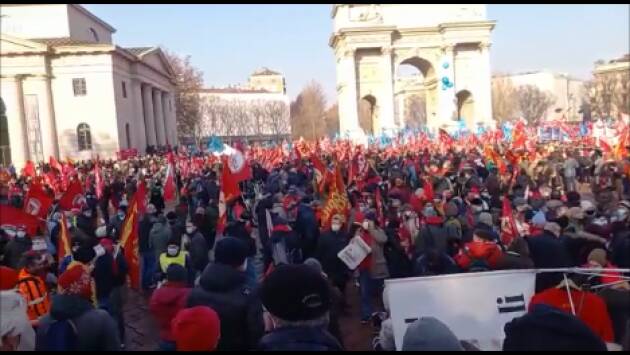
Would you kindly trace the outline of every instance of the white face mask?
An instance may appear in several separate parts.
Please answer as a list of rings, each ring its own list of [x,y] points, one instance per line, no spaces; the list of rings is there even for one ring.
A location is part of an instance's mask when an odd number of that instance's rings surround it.
[[[365,230],[368,230],[370,225],[369,221],[363,221],[362,226]]]
[[[332,224],[331,225],[331,230],[337,232],[335,231],[339,231],[341,229],[341,225],[336,223]]]
[[[125,215],[125,213],[123,212],[118,212],[118,216],[121,220],[124,219]]]
[[[99,256],[105,255],[106,252],[103,246],[99,244],[100,245],[97,245],[93,248],[96,254],[96,257],[101,257]]]
[[[24,238],[26,235],[27,234],[23,231],[17,231],[16,233],[16,237],[19,238]]]
[[[92,212],[90,211],[86,211],[82,214],[84,214],[84,216],[89,218],[92,217]]]
[[[179,248],[176,246],[171,246],[167,247],[167,254],[170,256],[174,256],[178,254]]]
[[[194,233],[196,228],[194,227],[187,227],[186,230],[187,233],[190,234]]]

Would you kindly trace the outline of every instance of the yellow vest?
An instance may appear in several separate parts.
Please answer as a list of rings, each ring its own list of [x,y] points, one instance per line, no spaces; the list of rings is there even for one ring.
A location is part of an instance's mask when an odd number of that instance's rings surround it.
[[[168,266],[174,263],[177,264],[181,265],[182,267],[186,267],[185,263],[188,253],[184,251],[180,251],[179,255],[174,257],[171,257],[165,252],[160,255],[160,260],[159,260],[162,272],[166,273]]]

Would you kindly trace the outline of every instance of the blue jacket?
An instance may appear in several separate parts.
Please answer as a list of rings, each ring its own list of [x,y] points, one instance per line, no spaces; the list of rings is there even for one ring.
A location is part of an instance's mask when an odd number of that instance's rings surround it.
[[[260,341],[257,350],[260,351],[342,351],[344,350],[337,340],[325,329],[316,327],[287,327],[274,330],[263,337]]]

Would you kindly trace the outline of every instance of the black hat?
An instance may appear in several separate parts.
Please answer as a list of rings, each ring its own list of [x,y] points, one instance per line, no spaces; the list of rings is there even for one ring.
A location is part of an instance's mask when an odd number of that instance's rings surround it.
[[[490,231],[485,229],[478,228],[476,229],[475,229],[473,234],[480,238],[481,238],[488,241],[492,241],[494,240],[494,236]]]
[[[166,214],[166,217],[169,222],[172,221],[176,220],[177,218],[177,216],[175,212],[171,211]]]
[[[225,237],[217,242],[215,246],[215,263],[227,265],[236,267],[241,265],[245,262],[248,252],[248,247],[245,242],[234,237]]]
[[[96,253],[92,247],[84,245],[82,245],[74,252],[73,252],[72,256],[74,260],[85,264],[86,263],[90,262],[95,256],[96,258]]]
[[[606,344],[582,321],[573,315],[544,304],[532,306],[530,312],[521,317],[514,319],[504,326],[505,338],[503,345],[503,351],[568,351],[572,350],[589,351],[607,351]]]
[[[178,264],[172,263],[167,268],[166,275],[167,281],[172,282],[185,282],[187,278],[187,275],[186,270],[183,266]]]
[[[284,320],[293,321],[312,320],[320,317],[329,311],[331,302],[329,287],[324,277],[310,266],[301,264],[302,265],[281,265],[266,278],[261,287],[260,293],[262,302],[267,310],[273,315]]]

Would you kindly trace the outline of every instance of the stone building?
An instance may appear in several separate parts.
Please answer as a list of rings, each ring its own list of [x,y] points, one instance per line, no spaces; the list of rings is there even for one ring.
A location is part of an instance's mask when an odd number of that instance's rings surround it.
[[[123,48],[112,42],[114,28],[79,5],[71,4],[21,4],[16,5],[0,5],[1,20],[0,69],[1,98],[8,125],[8,139],[2,138],[2,163],[21,167],[26,160],[47,161],[48,157],[82,159],[99,156],[103,158],[116,157],[117,152],[124,149],[137,149],[141,155],[149,145],[177,144],[174,92],[175,86],[174,74],[162,52],[158,47]]]

